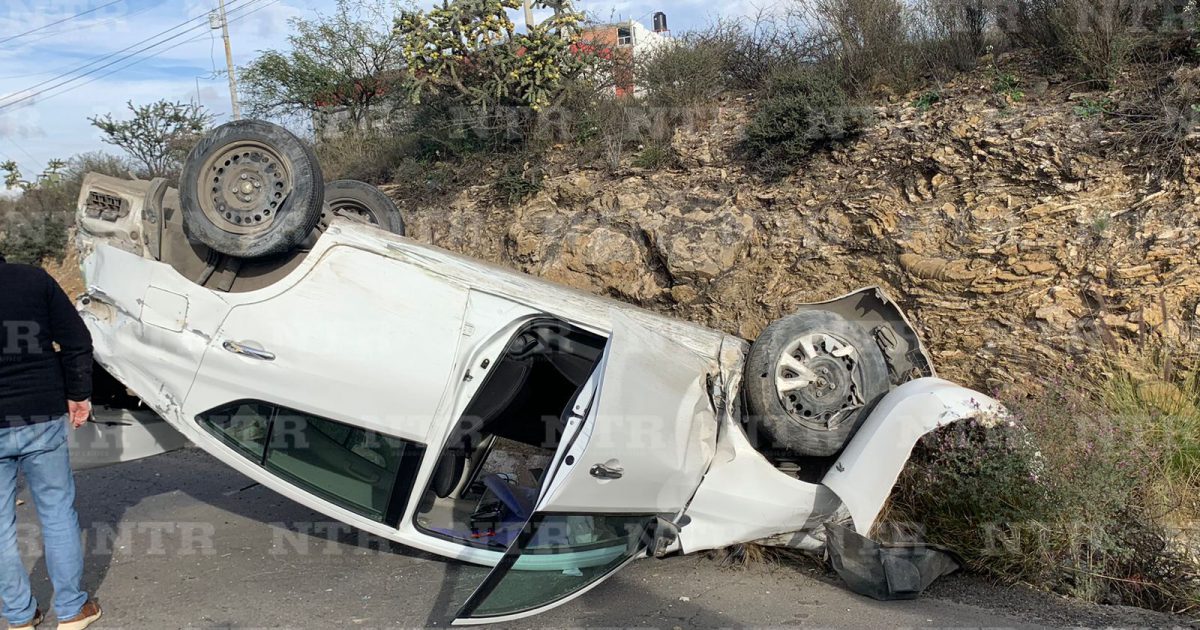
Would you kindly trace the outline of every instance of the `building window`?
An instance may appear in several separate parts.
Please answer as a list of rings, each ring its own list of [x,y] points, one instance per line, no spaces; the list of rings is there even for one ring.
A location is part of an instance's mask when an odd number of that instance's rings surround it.
[[[618,45],[631,45],[634,43],[632,31],[631,27],[627,26],[622,26],[617,28],[618,38]]]
[[[424,452],[424,445],[353,426],[256,401],[233,404],[201,415],[199,423],[225,442],[277,476],[321,498],[379,522],[397,524],[402,515]]]

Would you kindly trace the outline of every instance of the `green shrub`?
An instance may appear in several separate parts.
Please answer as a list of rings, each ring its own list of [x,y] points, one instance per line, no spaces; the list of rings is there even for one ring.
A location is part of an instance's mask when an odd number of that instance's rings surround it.
[[[634,75],[639,86],[644,89],[651,103],[661,106],[685,107],[709,102],[725,89],[723,65],[726,55],[725,44],[719,40],[684,37],[662,46],[641,60],[637,61]]]
[[[916,41],[914,52],[920,59],[916,64],[923,69],[939,74],[942,70],[963,71],[975,68],[978,59],[985,51],[987,43],[987,29],[991,16],[991,0],[920,0],[912,20],[913,37]]]
[[[0,251],[9,262],[38,265],[47,260],[61,260],[65,253],[67,242],[67,229],[65,212],[31,217],[11,218],[0,230]]]
[[[922,111],[927,111],[932,108],[933,105],[941,101],[942,98],[940,92],[935,90],[931,90],[921,94],[912,102],[912,106]]]
[[[1091,99],[1093,98],[1084,98],[1077,105],[1073,107],[1073,112],[1079,117],[1085,119],[1102,116],[1111,112],[1113,105],[1111,99],[1105,98]]]
[[[692,46],[709,50],[720,55],[721,80],[727,87],[756,90],[766,85],[772,75],[785,69],[813,63],[819,59],[820,40],[798,13],[791,11],[783,13],[761,11],[752,17],[719,20],[706,29],[687,34],[687,40]]]
[[[1001,71],[998,67],[993,67],[993,81],[992,88],[994,92],[1003,96],[1007,97],[1013,101],[1021,101],[1024,97],[1024,92],[1020,89],[1021,79],[1016,75],[1010,72]]]
[[[494,194],[498,202],[504,205],[511,206],[518,205],[539,192],[543,189],[543,174],[541,170],[536,168],[529,169],[515,165],[508,165],[497,176],[492,186]]]
[[[903,0],[811,0],[800,5],[805,10],[814,30],[824,43],[823,61],[835,68],[836,76],[843,85],[857,95],[867,94],[884,84],[904,93],[916,81],[918,70],[910,40],[911,22]]]
[[[792,70],[777,74],[772,80],[766,94],[759,103],[746,132],[745,147],[749,156],[761,169],[770,174],[780,174],[785,170],[801,162],[814,152],[858,136],[870,122],[870,115],[862,108],[852,104],[837,82],[826,74],[804,70]]]
[[[1154,0],[1016,0],[1012,13],[999,16],[999,25],[1015,43],[1037,50],[1043,61],[1072,70],[1076,77],[1100,87],[1109,86],[1129,63],[1136,48],[1147,35],[1145,20],[1160,5]]]
[[[669,144],[661,143],[653,143],[646,146],[633,158],[632,165],[638,168],[649,170],[659,170],[672,166],[678,158],[674,150]]]
[[[1093,384],[1079,376],[1046,378],[1043,388],[1029,395],[1004,397],[1014,417],[990,428],[975,420],[945,427],[921,440],[896,489],[888,519],[894,527],[919,529],[930,542],[947,545],[961,554],[971,568],[1013,582],[1022,582],[1093,601],[1174,610],[1200,605],[1199,566],[1182,553],[1171,533],[1172,523],[1189,522],[1199,486],[1195,460],[1181,454],[1194,453],[1196,434],[1183,442],[1174,439],[1197,429],[1194,419],[1185,425],[1178,416],[1157,411],[1122,377]]]
[[[66,161],[53,161],[50,169],[34,182],[23,182],[19,196],[0,200],[0,250],[10,261],[37,264],[45,260],[61,259],[67,245],[67,233],[74,220],[75,207],[79,196],[84,176],[90,172],[124,178],[130,177],[133,166],[128,160],[101,152],[79,154]],[[21,179],[20,174],[14,172],[13,183]]]

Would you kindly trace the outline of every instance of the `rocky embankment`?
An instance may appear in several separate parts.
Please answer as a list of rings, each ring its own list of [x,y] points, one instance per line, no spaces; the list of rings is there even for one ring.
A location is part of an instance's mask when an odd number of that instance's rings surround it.
[[[567,168],[551,155],[542,192],[515,208],[495,207],[487,181],[458,193],[448,205],[403,207],[412,237],[753,339],[768,322],[803,303],[831,298],[863,285],[882,285],[907,308],[945,376],[987,388],[1003,387],[1028,375],[1051,375],[1070,365],[1092,367],[1110,351],[1164,338],[1195,352],[1200,291],[1200,164],[1188,164],[1184,176],[1165,185],[1153,183],[1122,135],[1096,116],[1084,117],[1076,107],[1080,97],[1042,79],[1018,102],[994,94],[985,75],[962,77],[942,90],[941,101],[924,111],[905,101],[877,108],[879,123],[853,144],[817,157],[791,178],[767,183],[747,172],[732,155],[747,114],[744,100],[728,100],[712,127],[676,133],[673,143],[682,166],[662,171]]]

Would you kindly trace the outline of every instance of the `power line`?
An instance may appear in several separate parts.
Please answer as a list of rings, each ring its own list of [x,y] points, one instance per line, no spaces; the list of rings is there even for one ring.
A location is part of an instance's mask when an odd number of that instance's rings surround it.
[[[0,98],[0,112],[8,109],[15,105],[27,101],[47,92],[123,62],[141,53],[184,36],[200,28],[208,28],[206,14],[183,22],[124,48],[99,58],[65,73]],[[94,68],[81,74],[74,74],[108,59],[115,57],[140,45],[182,28],[202,18],[205,23],[189,27],[178,33],[151,43],[105,64]],[[240,1],[239,9],[243,9],[263,0],[234,0],[232,4]],[[41,90],[35,89],[50,83],[55,83]],[[7,100],[19,96],[16,100]],[[23,91],[31,93],[22,95]]]
[[[105,4],[82,12],[69,17],[58,20],[17,34],[0,40],[0,44],[5,43],[32,33],[37,32],[58,24],[72,20],[124,1],[125,0],[113,0]]]
[[[113,18],[104,19],[99,22],[92,22],[88,24],[81,24],[72,29],[64,29],[46,34],[23,43],[24,46],[54,37],[72,32],[94,29],[98,26],[121,19],[128,19],[140,16],[140,14],[147,13],[161,7],[157,5],[151,5],[140,11],[136,11]],[[44,77],[48,74],[69,73],[73,72],[71,65],[57,67],[52,70],[44,70],[40,72],[27,72],[23,74],[9,74],[5,77],[0,77],[0,80],[15,79],[22,79],[32,77]],[[90,58],[95,61],[98,58]]]
[[[144,57],[136,59],[129,63],[104,74],[92,78],[79,84],[70,86],[54,94],[46,96],[44,100],[64,94],[121,71],[166,52],[171,49],[162,49]],[[235,24],[254,14],[280,2],[282,0],[271,0],[257,7],[234,16],[235,11],[243,11],[251,5],[244,4],[229,12],[229,24]],[[6,138],[32,161],[37,162],[35,158],[12,138]],[[211,34],[204,34],[181,42],[176,46],[181,46],[208,38]],[[0,156],[12,161],[11,156],[0,150]]]
[[[163,49],[140,58],[134,59],[129,63],[111,71],[89,79],[81,83],[71,85],[60,91],[46,96],[43,100],[55,97],[85,86],[89,84],[120,72],[146,60],[151,59],[171,49]],[[271,0],[264,4],[229,19],[230,24],[236,23],[270,6],[277,4],[281,0]],[[204,39],[210,35],[205,34],[180,42],[178,47]],[[98,68],[75,79],[83,78],[102,69]],[[229,13],[247,8],[250,4],[244,4]],[[49,88],[39,94],[47,92],[54,88]],[[0,110],[1,111],[8,105],[1,105]],[[127,57],[114,63],[130,58]],[[250,0],[256,2],[262,0]]]
[[[5,138],[26,156],[31,160],[36,162],[36,158],[33,157],[23,146],[16,142],[16,140],[11,137]]]
[[[161,3],[153,3],[139,10],[105,19],[97,21],[89,22],[72,27],[66,28],[43,34],[37,37],[21,43],[25,46],[53,37],[69,33],[95,28],[102,25],[120,20],[126,20],[146,13],[161,7]]]
[[[71,28],[67,28],[44,34],[38,37],[25,41],[21,45],[27,47],[37,42],[64,34],[95,28],[105,24],[119,20],[127,20],[159,8],[162,4],[152,4],[137,11],[99,21],[91,22]],[[23,78],[43,76],[60,73],[71,69],[72,65],[66,65],[39,72],[2,76],[0,80],[18,79]]]
[[[0,110],[12,104],[3,102],[23,92],[27,92],[71,75],[128,51],[138,46],[184,27],[198,20],[207,20],[209,15],[205,14],[185,21],[132,44],[124,48],[96,58],[85,64],[76,67],[68,71],[19,91],[0,97]],[[197,24],[169,38],[154,43],[136,51],[116,61],[117,63],[149,48],[165,43],[201,26]],[[258,0],[240,0],[244,2],[254,2]],[[96,70],[113,65],[108,64]],[[53,89],[56,85],[46,89]]]

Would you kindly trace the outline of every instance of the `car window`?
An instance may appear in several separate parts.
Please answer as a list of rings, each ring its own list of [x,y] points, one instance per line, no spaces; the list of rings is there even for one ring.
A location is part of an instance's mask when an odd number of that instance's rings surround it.
[[[526,527],[516,548],[508,554],[494,573],[484,582],[459,615],[475,619],[504,616],[522,613],[554,603],[582,590],[605,577],[645,550],[653,516],[579,515],[538,514]]]
[[[254,402],[242,402],[201,415],[201,423],[228,444],[241,451],[252,459],[261,463],[267,442],[271,419],[275,410],[270,405]]]
[[[326,500],[380,522],[397,524],[405,506],[424,450],[424,445],[308,414],[259,402],[242,402],[200,415],[201,424],[275,475]]]
[[[296,412],[281,412],[276,417],[265,463],[267,469],[330,500],[382,522],[392,495],[393,484],[406,455],[406,441]]]

